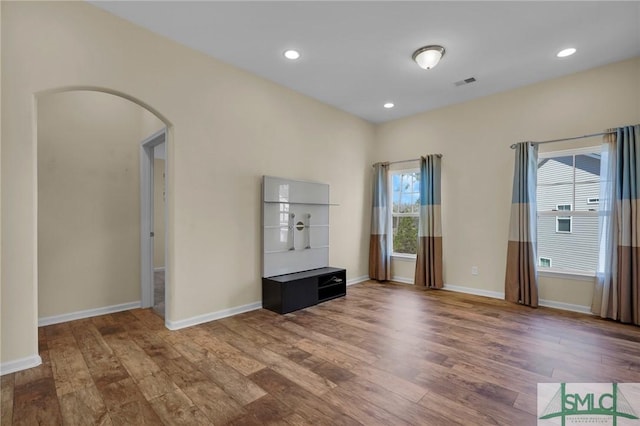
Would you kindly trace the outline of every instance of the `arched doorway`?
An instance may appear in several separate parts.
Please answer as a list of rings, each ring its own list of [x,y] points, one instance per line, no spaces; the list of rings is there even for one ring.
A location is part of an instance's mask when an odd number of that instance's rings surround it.
[[[37,118],[38,180],[38,309],[39,326],[143,306],[150,306],[143,298],[145,282],[142,268],[141,171],[140,142],[153,133],[170,128],[170,122],[142,102],[125,94],[101,88],[73,87],[39,93],[36,97]]]

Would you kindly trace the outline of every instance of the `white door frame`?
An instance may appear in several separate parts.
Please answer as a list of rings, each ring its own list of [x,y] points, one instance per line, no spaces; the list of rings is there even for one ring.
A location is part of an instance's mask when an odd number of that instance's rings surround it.
[[[153,239],[154,221],[154,148],[158,145],[165,143],[165,153],[167,153],[166,140],[167,129],[163,128],[141,142],[140,160],[141,228],[141,308],[152,307],[154,302],[154,264],[153,260],[154,246]],[[166,202],[165,205],[165,257],[165,306],[167,305],[166,292],[168,274],[166,261],[167,257],[166,241],[167,231]],[[165,157],[165,180],[167,175],[167,162]]]

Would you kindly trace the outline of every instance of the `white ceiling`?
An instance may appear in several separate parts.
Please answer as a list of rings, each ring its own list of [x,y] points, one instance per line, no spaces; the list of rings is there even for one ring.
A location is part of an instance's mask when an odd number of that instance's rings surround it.
[[[98,7],[211,56],[375,123],[379,123],[622,60],[640,55],[640,2],[590,1],[499,2],[375,1],[227,1],[188,2],[184,1],[91,1]],[[442,44],[447,50],[439,66],[427,71],[420,69],[410,58],[414,50],[427,44]],[[299,49],[303,56],[295,62],[284,59],[282,52],[289,48]],[[571,46],[578,49],[575,55],[562,59],[554,57],[560,49]],[[453,82],[475,76],[477,83],[456,87]],[[389,100],[397,106],[388,110],[381,106]]]

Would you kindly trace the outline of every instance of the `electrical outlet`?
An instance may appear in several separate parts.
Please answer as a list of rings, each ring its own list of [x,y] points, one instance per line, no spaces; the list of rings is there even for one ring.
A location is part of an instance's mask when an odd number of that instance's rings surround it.
[[[474,275],[478,275],[479,273],[478,267],[476,266],[472,266],[471,270],[471,274]]]

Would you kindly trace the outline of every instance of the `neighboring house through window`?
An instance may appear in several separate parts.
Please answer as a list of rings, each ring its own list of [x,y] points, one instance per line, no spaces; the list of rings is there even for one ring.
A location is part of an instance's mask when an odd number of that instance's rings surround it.
[[[571,223],[572,223],[572,216],[556,216],[556,232],[563,233],[571,233],[572,231]],[[572,211],[572,204],[564,204],[562,205],[557,205],[556,210],[559,211]]]
[[[393,238],[392,243],[392,253],[395,255],[416,255],[417,251],[420,199],[420,191],[419,170],[398,170],[400,171],[390,171],[392,210],[391,208]]]
[[[545,268],[551,268],[552,264],[552,262],[550,258],[539,257],[539,266]]]
[[[562,273],[587,274],[594,274],[598,259],[598,205],[600,185],[600,146],[574,150],[540,153],[538,163],[537,194],[538,221],[537,225],[539,269]]]

